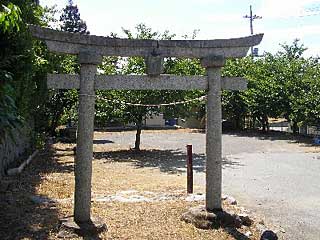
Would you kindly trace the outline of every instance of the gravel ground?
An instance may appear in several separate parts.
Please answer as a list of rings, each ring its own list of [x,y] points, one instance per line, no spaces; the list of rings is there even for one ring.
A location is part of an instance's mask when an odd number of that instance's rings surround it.
[[[224,193],[232,195],[244,206],[264,218],[266,223],[274,224],[281,233],[285,239],[307,239],[314,240],[319,239],[320,217],[320,200],[319,176],[320,166],[319,147],[315,147],[310,144],[310,140],[301,138],[297,140],[289,136],[274,133],[267,136],[260,134],[252,134],[223,134],[223,153],[224,159],[223,170],[223,189]],[[172,172],[185,173],[185,153],[187,144],[193,144],[194,160],[195,184],[201,186],[203,191],[204,182],[205,140],[205,133],[192,133],[185,131],[143,131],[141,148],[164,150],[172,155],[174,162],[152,162],[152,167],[157,167],[164,172]],[[135,136],[135,132],[107,133],[100,132],[95,134],[96,151],[105,144],[112,148],[123,147],[129,148],[133,146]]]
[[[267,136],[259,134],[223,134],[223,141],[223,188],[224,194],[235,196],[241,208],[224,202],[225,211],[241,211],[251,210],[250,216],[254,217],[254,226],[240,228],[230,232],[230,228],[222,228],[212,231],[200,230],[181,221],[177,221],[185,210],[192,206],[203,204],[203,197],[195,202],[190,202],[185,191],[186,173],[186,144],[192,144],[194,149],[194,166],[195,193],[204,193],[205,161],[205,135],[201,133],[192,133],[186,130],[167,131],[143,131],[142,140],[142,151],[139,153],[128,150],[134,143],[135,132],[95,132],[92,192],[93,199],[92,208],[93,216],[103,217],[108,225],[108,231],[102,234],[101,239],[211,239],[248,239],[244,234],[251,233],[250,239],[259,239],[259,226],[262,218],[268,227],[285,232],[280,235],[280,239],[319,239],[318,230],[320,226],[319,218],[320,196],[318,175],[320,168],[319,148],[308,144],[309,139],[299,139],[299,142],[285,135],[273,134]],[[21,175],[3,178],[0,185],[0,239],[56,239],[59,232],[59,219],[72,215],[73,203],[74,177],[73,173],[74,165],[73,144],[56,143],[40,153]]]
[[[55,143],[39,153],[20,175],[7,177],[0,182],[0,240],[23,239],[45,239],[52,240],[64,238],[71,239],[129,239],[140,240],[144,239],[161,240],[165,239],[216,240],[246,240],[250,239],[255,240],[260,239],[260,232],[258,226],[260,219],[250,215],[254,225],[249,227],[244,225],[239,228],[223,226],[219,229],[201,230],[179,219],[189,208],[205,204],[203,195],[187,195],[185,189],[185,178],[179,173],[183,172],[173,167],[172,160],[186,158],[179,151],[163,150],[151,150],[136,152],[122,148],[118,149],[106,138],[95,142],[95,151],[93,163],[92,190],[92,206],[91,210],[93,217],[97,216],[103,220],[107,225],[108,230],[99,235],[95,234],[83,237],[68,234],[60,228],[60,220],[73,215],[74,165],[73,144]],[[223,203],[223,207],[227,213],[246,213],[245,209],[228,203],[228,198]],[[158,168],[159,164],[166,165],[171,168]]]

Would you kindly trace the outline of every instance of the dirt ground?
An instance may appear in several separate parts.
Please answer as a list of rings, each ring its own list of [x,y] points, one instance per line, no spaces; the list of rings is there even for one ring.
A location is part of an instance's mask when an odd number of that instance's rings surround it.
[[[101,145],[95,144],[94,149],[92,195],[92,215],[101,217],[109,229],[98,236],[84,239],[215,239],[259,239],[259,232],[255,225],[238,229],[225,228],[206,230],[201,230],[180,220],[181,215],[190,207],[204,204],[204,201],[187,201],[185,191],[186,185],[185,178],[177,171],[162,171],[157,167],[152,167],[153,162],[155,166],[161,162],[170,162],[174,156],[171,152],[163,151],[156,149],[145,149],[140,153],[133,152],[126,146]],[[60,219],[73,215],[73,204],[74,178],[73,169],[74,165],[73,144],[55,143],[39,154],[20,176],[5,177],[1,183],[0,196],[1,207],[0,212],[0,239],[58,239],[59,233]],[[229,212],[242,212],[243,209],[224,203],[224,209]],[[195,185],[195,192],[203,192],[203,188]],[[250,238],[244,235],[250,231]],[[139,201],[139,199],[150,199],[147,201]],[[144,166],[145,161],[149,166]],[[132,198],[126,198],[129,194]],[[83,239],[76,237],[72,239]],[[256,224],[260,220],[256,219]]]

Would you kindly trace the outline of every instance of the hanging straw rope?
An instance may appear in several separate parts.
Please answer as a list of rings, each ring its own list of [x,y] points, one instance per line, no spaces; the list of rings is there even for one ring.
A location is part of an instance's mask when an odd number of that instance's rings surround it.
[[[109,102],[119,103],[124,105],[142,107],[156,107],[167,106],[171,106],[180,105],[192,102],[202,101],[206,99],[207,97],[206,95],[196,98],[188,100],[181,101],[168,103],[156,104],[149,104],[133,103],[117,100],[113,99],[113,100],[106,98],[94,95],[84,94],[79,94],[79,96],[84,96],[97,97],[97,99]]]

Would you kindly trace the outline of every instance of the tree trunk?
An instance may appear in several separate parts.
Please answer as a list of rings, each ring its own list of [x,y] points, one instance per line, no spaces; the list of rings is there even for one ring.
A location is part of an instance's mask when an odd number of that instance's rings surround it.
[[[242,129],[241,125],[242,127],[241,116],[240,115],[236,115],[235,119],[236,117],[235,122],[235,130],[241,130]]]
[[[258,119],[255,117],[253,117],[252,120],[252,129],[256,129]]]
[[[262,131],[265,132],[266,131],[266,127],[265,122],[263,116],[260,121],[262,125]]]
[[[137,125],[136,137],[135,141],[135,145],[134,150],[139,151],[140,151],[141,134],[142,129],[142,125],[143,124],[139,123]]]
[[[55,131],[58,125],[58,123],[60,119],[62,114],[63,114],[63,111],[59,110],[61,111],[56,112],[55,115],[52,120],[51,125],[49,128],[49,132],[50,136],[56,136],[56,132]]]
[[[299,132],[299,130],[297,122],[293,121],[292,129],[293,133],[293,134],[297,135]]]
[[[270,128],[268,118],[267,116],[265,119],[266,129],[266,131],[269,132]]]
[[[263,132],[268,132],[269,130],[269,128],[268,117],[264,116],[263,115],[262,119],[261,123],[262,121],[262,128]]]

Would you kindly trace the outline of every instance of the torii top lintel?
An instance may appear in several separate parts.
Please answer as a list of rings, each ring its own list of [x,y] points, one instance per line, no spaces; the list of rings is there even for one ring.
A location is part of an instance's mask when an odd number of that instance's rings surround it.
[[[140,56],[144,57],[152,55],[157,55],[163,57],[177,57],[202,58],[211,55],[220,55],[226,58],[231,58],[244,57],[247,53],[250,47],[257,45],[261,42],[264,34],[259,34],[246,37],[227,39],[203,40],[156,40],[134,39],[125,39],[105,37],[75,33],[64,32],[41,27],[33,25],[29,25],[29,28],[33,36],[46,42],[49,50],[57,53],[74,54],[78,54],[82,51],[90,51],[105,56],[122,56],[126,57],[135,56]]]

